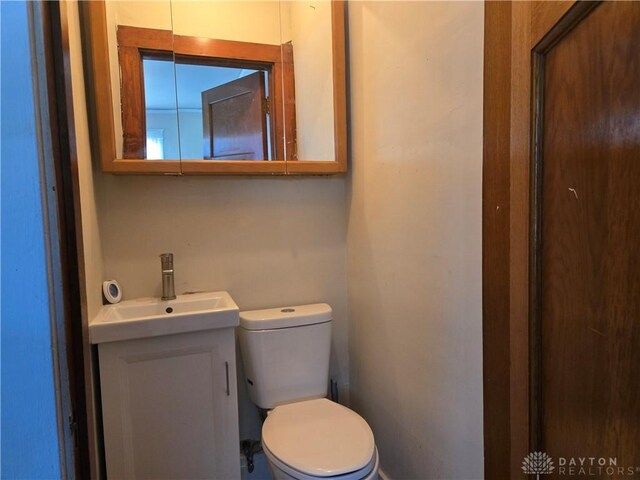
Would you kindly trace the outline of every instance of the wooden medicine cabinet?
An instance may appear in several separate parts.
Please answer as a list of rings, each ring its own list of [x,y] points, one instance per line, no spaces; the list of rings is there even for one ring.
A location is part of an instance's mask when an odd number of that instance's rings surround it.
[[[90,67],[96,130],[101,167],[104,172],[123,174],[339,174],[347,171],[345,1],[327,0],[310,2],[288,1],[140,1],[100,0],[82,3],[85,36],[90,46]]]

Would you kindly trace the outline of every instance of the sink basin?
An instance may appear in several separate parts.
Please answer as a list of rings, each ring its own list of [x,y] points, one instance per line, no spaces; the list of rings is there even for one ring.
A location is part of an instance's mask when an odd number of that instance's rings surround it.
[[[103,306],[99,313],[89,325],[90,340],[92,344],[144,338],[214,329],[236,327],[239,323],[239,308],[227,291],[212,292],[178,295],[176,299],[167,301],[152,297],[123,301],[117,304]]]

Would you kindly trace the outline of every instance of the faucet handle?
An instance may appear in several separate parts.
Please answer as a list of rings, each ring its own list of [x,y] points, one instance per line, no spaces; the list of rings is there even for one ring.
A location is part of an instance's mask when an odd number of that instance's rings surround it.
[[[160,255],[161,261],[161,265],[163,270],[169,270],[173,269],[173,254],[171,253],[163,253],[161,254]]]

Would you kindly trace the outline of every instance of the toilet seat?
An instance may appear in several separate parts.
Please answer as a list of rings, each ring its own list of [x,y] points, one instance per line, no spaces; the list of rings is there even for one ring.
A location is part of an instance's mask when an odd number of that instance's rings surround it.
[[[377,455],[372,431],[364,419],[351,410],[327,399],[314,399],[279,406],[272,410],[265,421],[262,431],[262,442],[266,453],[275,464],[284,471],[291,470],[296,478],[309,478],[336,477],[342,479],[363,479],[371,472],[377,463]]]

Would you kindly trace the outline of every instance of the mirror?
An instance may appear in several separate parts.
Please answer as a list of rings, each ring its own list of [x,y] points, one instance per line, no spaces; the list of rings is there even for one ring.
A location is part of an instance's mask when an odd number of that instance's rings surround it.
[[[296,159],[324,161],[335,161],[334,124],[334,109],[332,37],[332,1],[321,1],[280,1],[282,16],[282,43],[289,48],[287,57],[293,66],[293,77],[294,85],[285,85],[285,89],[290,88],[295,92],[284,96],[285,100],[295,98],[295,129]]]
[[[174,1],[172,5],[176,60],[176,83],[178,90],[178,113],[181,135],[181,159],[216,161],[224,160],[247,161],[291,160],[291,148],[286,149],[285,138],[286,133],[293,134],[293,129],[285,126],[295,118],[293,103],[289,111],[285,111],[282,94],[292,70],[283,69],[283,48],[281,38],[281,9],[279,1],[217,1],[213,2],[191,1]]]
[[[144,101],[144,94],[150,91],[161,91],[156,88],[156,75],[142,75],[139,66],[152,64],[155,71],[173,71],[172,34],[172,21],[171,4],[169,0],[158,1],[110,1],[105,3],[106,11],[106,29],[109,53],[110,77],[114,111],[119,113],[113,116],[116,146],[116,155],[120,158],[148,158],[152,159],[179,158],[178,143],[178,118],[175,112],[177,103],[175,95],[170,92],[175,89],[175,78],[171,77],[172,85],[161,86],[165,93],[159,98],[149,98],[151,107],[144,116],[131,106],[130,98],[139,97],[140,101]],[[140,28],[152,35],[157,32],[169,32],[163,36],[158,35],[154,44],[159,47],[153,53],[144,51],[145,55],[141,58],[139,48],[145,46],[144,41],[136,36]],[[145,126],[151,132],[161,133],[165,140],[145,134]],[[167,155],[159,155],[166,147]],[[148,148],[152,155],[145,155]]]
[[[108,0],[104,2],[87,2],[89,35],[91,39],[96,107],[103,170],[127,173],[342,173],[346,172],[346,123],[344,3],[340,1],[196,1],[182,0],[134,1]],[[106,101],[100,94],[105,87],[110,90],[110,125],[105,121]],[[109,82],[95,74],[106,70],[99,60],[107,58]],[[100,32],[101,23],[106,31],[106,49]]]

